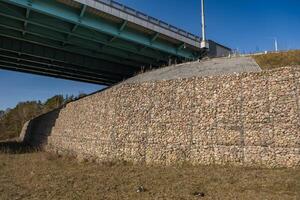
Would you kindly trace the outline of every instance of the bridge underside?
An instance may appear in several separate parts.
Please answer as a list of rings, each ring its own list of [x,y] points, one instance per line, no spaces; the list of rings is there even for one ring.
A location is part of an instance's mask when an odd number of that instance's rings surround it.
[[[143,68],[153,68],[168,64],[170,59],[180,62],[198,59],[204,51],[176,40],[172,40],[154,31],[144,29],[133,24],[133,23],[110,16],[104,13],[101,15],[95,14],[94,9],[82,4],[74,2],[70,5],[61,1],[45,0],[41,1],[23,0],[0,0],[0,68],[4,69],[24,72],[80,81],[107,85],[111,85],[132,76]]]

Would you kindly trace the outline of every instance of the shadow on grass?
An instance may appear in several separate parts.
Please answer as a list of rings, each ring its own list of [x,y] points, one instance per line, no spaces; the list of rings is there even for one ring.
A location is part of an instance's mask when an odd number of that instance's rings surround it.
[[[32,146],[28,144],[23,142],[13,141],[0,141],[0,153],[13,154],[20,154],[31,153],[39,151],[39,148],[35,147]]]

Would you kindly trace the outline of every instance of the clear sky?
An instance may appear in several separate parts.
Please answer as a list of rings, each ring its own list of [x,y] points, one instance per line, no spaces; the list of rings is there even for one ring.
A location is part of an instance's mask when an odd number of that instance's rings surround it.
[[[300,0],[205,0],[206,4],[207,37],[220,43],[228,46],[234,49],[239,49],[240,51],[251,52],[259,50],[270,50],[274,48],[274,43],[271,38],[277,37],[280,49],[300,49]],[[181,28],[195,34],[200,35],[201,27],[201,0],[119,0],[117,1],[130,6]]]
[[[220,43],[243,52],[249,52],[271,50],[274,48],[274,43],[271,39],[277,36],[280,50],[293,49],[300,49],[300,0],[206,0],[207,33],[207,37]],[[15,106],[19,101],[34,100],[44,100],[56,94],[72,94],[76,95],[82,92],[89,93],[101,89],[101,86],[81,83],[39,76],[0,70],[0,110]],[[119,2],[141,11],[147,14],[165,21],[195,34],[200,35],[201,25],[200,0],[116,0]]]
[[[89,84],[78,82],[46,77],[42,76],[32,75],[24,73],[15,72],[0,70],[0,110],[5,110],[6,108],[10,108],[14,107],[17,103],[21,101],[34,100],[39,100],[44,101],[49,98],[57,94],[70,95],[77,95],[80,93],[86,93],[88,94],[103,88],[102,86],[98,85]]]

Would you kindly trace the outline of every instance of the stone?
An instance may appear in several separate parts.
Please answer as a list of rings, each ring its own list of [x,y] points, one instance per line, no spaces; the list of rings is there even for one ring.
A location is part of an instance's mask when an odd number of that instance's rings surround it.
[[[195,165],[225,164],[258,167],[300,167],[300,128],[300,115],[299,106],[300,84],[298,71],[295,75],[294,67],[287,67],[270,71],[218,76],[196,77],[151,81],[140,83],[122,83],[106,90],[70,103],[61,109],[49,136],[46,150],[63,154],[77,155],[80,160],[94,159],[98,162],[108,162],[116,160],[123,160],[127,162],[166,165],[189,162]],[[44,131],[39,129],[31,129],[37,136],[33,138],[35,141],[39,139],[38,135]],[[25,138],[24,134],[30,128],[27,123],[24,127],[21,137]],[[43,117],[47,119],[47,114]]]

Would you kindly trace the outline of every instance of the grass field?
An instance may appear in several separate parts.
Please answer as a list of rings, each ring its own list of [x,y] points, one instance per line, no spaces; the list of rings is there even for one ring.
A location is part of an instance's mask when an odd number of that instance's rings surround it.
[[[298,65],[300,66],[300,50],[296,50],[294,51],[283,52],[277,53],[271,53],[260,55],[253,56],[253,57],[263,70],[272,69],[282,67]]]
[[[259,169],[234,167],[200,166],[191,166],[187,165],[168,167],[162,167],[138,165],[133,165],[129,163],[104,163],[100,164],[92,163],[81,163],[71,158],[58,157],[44,152],[25,152],[17,154],[0,153],[0,200],[23,199],[101,199],[105,200],[114,199],[176,199],[180,200],[189,199],[283,199],[290,199],[295,200],[300,199],[300,169]],[[145,191],[140,188],[141,192],[136,192],[141,185]]]

